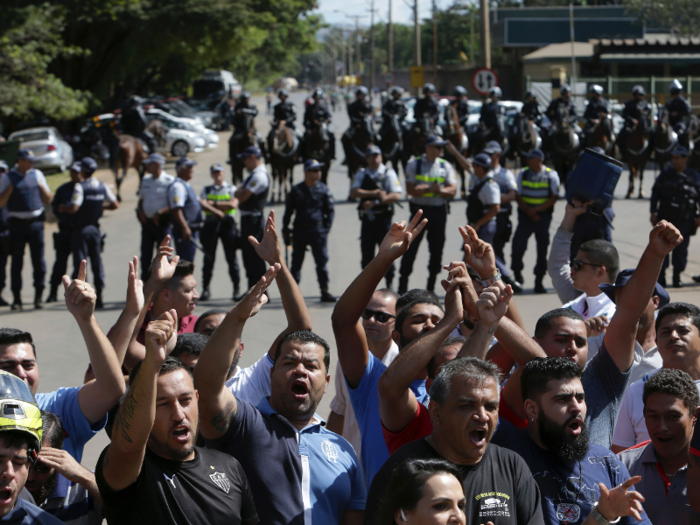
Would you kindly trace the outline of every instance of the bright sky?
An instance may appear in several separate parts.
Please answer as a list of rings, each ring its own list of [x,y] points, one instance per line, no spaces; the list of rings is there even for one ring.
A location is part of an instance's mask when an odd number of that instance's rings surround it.
[[[355,25],[354,19],[350,19],[345,15],[367,15],[360,19],[360,26],[368,26],[370,22],[370,12],[371,0],[319,0],[319,8],[313,12],[322,14],[326,22],[335,25]],[[413,0],[408,0],[409,6],[405,0],[392,0],[392,15],[394,23],[413,24]],[[375,22],[386,22],[388,18],[388,10],[389,0],[375,0]],[[418,0],[420,17],[424,18],[430,16],[432,0]],[[449,4],[452,0],[437,0],[437,8],[444,7]]]

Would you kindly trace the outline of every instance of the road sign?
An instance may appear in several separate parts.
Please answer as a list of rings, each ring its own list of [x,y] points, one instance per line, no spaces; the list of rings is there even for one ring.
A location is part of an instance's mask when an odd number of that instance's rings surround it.
[[[387,72],[383,74],[383,76],[384,82],[388,85],[392,85],[395,83],[396,79],[396,74],[393,72]]]
[[[472,80],[472,85],[477,92],[482,95],[488,95],[489,90],[493,87],[498,86],[498,77],[494,70],[486,68],[479,68],[474,74]]]
[[[410,73],[411,87],[413,88],[422,87],[424,83],[424,66],[410,66]]]

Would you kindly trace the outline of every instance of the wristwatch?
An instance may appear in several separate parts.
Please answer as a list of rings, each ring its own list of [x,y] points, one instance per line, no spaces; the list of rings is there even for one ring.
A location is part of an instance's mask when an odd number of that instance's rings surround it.
[[[590,513],[593,518],[601,525],[612,525],[618,523],[622,517],[618,517],[612,521],[607,520],[598,510],[597,506],[599,505],[597,501],[592,508]]]
[[[488,287],[492,285],[496,282],[502,279],[502,275],[499,269],[498,268],[495,276],[485,280],[480,280],[481,284],[484,288]]]

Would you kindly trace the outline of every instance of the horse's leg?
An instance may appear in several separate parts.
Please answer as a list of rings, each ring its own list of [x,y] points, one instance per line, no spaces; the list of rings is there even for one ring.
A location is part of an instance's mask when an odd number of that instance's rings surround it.
[[[641,157],[638,169],[639,187],[638,198],[641,199],[645,198],[645,194],[643,188],[643,176],[646,165],[648,161],[648,156]]]
[[[634,193],[635,180],[636,176],[636,165],[634,161],[633,161],[631,157],[628,161],[629,175],[629,185],[627,193],[625,198],[627,199],[631,198]]]

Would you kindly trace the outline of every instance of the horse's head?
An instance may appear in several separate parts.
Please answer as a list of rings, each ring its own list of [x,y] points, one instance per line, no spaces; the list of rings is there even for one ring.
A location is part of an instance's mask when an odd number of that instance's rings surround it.
[[[570,125],[570,117],[569,108],[564,105],[559,105],[557,109],[557,114],[559,125],[560,130],[568,132]]]

